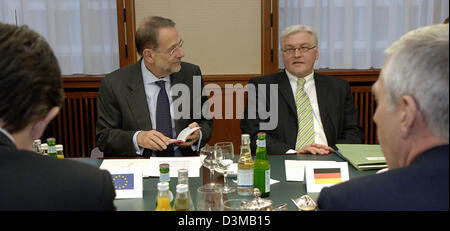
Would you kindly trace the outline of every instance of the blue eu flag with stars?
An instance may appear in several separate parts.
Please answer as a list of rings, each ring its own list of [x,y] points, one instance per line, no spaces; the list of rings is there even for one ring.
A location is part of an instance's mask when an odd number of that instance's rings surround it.
[[[121,190],[134,189],[134,174],[113,174],[112,177],[113,183],[116,190]]]

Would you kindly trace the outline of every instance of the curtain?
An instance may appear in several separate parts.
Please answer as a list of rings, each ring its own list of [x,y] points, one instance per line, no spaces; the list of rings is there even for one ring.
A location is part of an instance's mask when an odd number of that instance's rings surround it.
[[[289,25],[300,24],[312,26],[317,31],[319,38],[319,59],[314,68],[351,69],[358,69],[381,68],[386,58],[382,51],[408,31],[424,26],[443,22],[449,16],[449,0],[443,0],[279,0],[279,35]],[[283,68],[282,56],[280,54],[279,67]]]
[[[119,68],[119,61],[116,2],[115,0],[5,0],[0,0],[0,22],[5,23],[21,25],[25,24],[45,37],[56,55],[62,71],[62,75],[79,74],[104,74]]]

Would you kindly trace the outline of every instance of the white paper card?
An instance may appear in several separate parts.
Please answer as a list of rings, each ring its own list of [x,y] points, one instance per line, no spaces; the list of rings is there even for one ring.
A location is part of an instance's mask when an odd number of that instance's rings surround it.
[[[335,163],[335,161],[311,161],[291,160],[285,160],[285,165],[286,181],[304,181],[304,172],[305,165],[319,163],[327,163],[325,162],[331,163]]]
[[[159,165],[162,163],[169,163],[169,171],[170,177],[178,177],[178,170],[182,168],[188,169],[188,173],[189,177],[200,177],[200,170],[201,166],[200,157],[196,156],[197,157],[151,157],[149,163],[147,167],[143,173],[146,178],[147,176],[154,177],[159,177],[160,174],[159,169]]]
[[[181,131],[177,137],[177,139],[171,139],[169,140],[169,144],[176,143],[181,143],[186,142],[187,137],[197,130],[201,128],[200,127],[196,127],[192,128],[187,127]]]
[[[235,177],[237,176],[238,164],[239,163],[234,163],[232,164],[228,167],[227,174],[228,177]],[[219,173],[219,174],[223,174],[223,169],[217,168],[215,168],[215,171]]]
[[[100,167],[100,169],[104,169],[106,170],[110,169],[123,168],[139,168],[143,170],[147,168],[149,163],[149,159],[104,159]]]
[[[346,162],[335,162],[333,163],[322,163],[308,164],[305,169],[306,175],[306,180],[307,192],[310,193],[316,192],[320,192],[322,188],[331,186],[339,183],[344,182],[349,180],[348,163]]]
[[[372,161],[385,161],[385,157],[366,157],[367,160]]]
[[[120,168],[114,169],[110,168],[108,170],[111,174],[116,194],[116,199],[133,198],[143,198],[143,185],[142,170],[139,168]]]
[[[271,178],[270,181],[270,185],[274,184],[279,183],[279,181]]]

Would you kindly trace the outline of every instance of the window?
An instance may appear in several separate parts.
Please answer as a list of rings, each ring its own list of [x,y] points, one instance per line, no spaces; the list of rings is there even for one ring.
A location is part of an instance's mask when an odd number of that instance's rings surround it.
[[[58,59],[63,75],[78,74],[92,74],[92,75],[109,73],[119,67],[116,0],[29,0],[25,1],[9,0],[0,0],[0,22],[21,25],[26,25],[43,35],[49,43]]]
[[[449,15],[449,0],[443,0],[279,0],[279,35],[289,25],[300,24],[312,26],[317,31],[319,38],[319,59],[316,63],[316,68],[346,69],[360,69],[381,68],[386,58],[382,51],[407,32],[416,28],[437,23],[442,23]],[[279,67],[283,69],[283,63],[280,55]]]

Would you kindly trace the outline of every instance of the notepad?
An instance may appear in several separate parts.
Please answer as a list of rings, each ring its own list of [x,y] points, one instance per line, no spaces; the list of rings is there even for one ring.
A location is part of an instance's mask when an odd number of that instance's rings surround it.
[[[176,139],[171,139],[169,140],[169,144],[176,143],[182,143],[186,142],[187,137],[197,130],[201,129],[199,128],[201,127],[196,127],[192,128],[186,127],[186,128],[182,130],[179,134]]]
[[[387,167],[386,161],[381,149],[380,145],[356,144],[336,144],[338,149],[336,152],[337,155],[351,163],[354,167],[360,170],[382,169]]]

